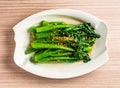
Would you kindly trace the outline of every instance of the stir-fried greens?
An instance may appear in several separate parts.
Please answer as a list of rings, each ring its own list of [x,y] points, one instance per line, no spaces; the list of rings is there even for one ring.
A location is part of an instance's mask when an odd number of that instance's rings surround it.
[[[67,24],[63,22],[50,22],[43,20],[40,24],[39,26],[33,26],[29,28],[29,31],[31,35],[31,40],[30,44],[28,48],[25,52],[25,54],[29,54],[34,52],[34,54],[31,58],[30,60],[34,63],[41,63],[58,62],[62,62],[71,63],[75,62],[82,61],[85,63],[91,60],[88,53],[92,50],[92,47],[95,42],[97,38],[100,38],[100,35],[94,32],[95,29],[92,27],[90,23],[85,23],[85,22],[75,25],[71,24]]]

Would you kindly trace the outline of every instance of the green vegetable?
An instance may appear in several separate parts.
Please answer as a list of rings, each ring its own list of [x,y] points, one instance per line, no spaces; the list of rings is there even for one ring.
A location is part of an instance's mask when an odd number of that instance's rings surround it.
[[[85,46],[84,51],[88,51],[88,52],[92,50],[92,47],[86,47]]]
[[[57,25],[64,25],[66,23],[57,21],[53,22],[49,22],[45,20],[44,19],[41,23],[41,26],[50,26],[54,25],[52,26]]]
[[[47,33],[36,33],[36,37],[37,39],[41,38],[45,38],[49,37],[51,33],[49,32],[45,32]]]
[[[49,44],[41,43],[34,41],[31,43],[32,48],[38,49],[45,48],[50,48],[57,49],[55,48],[62,49],[70,51],[74,51],[72,50],[74,49],[66,47],[54,44]]]
[[[53,26],[45,26],[36,28],[36,31],[39,32],[43,32],[50,31],[61,28],[74,27],[71,25],[57,25]]]
[[[84,22],[76,25],[70,24],[65,24],[67,23],[57,21],[49,22],[45,20],[43,20],[40,24],[40,25],[30,27],[29,30],[29,31],[31,34],[31,41],[27,50],[26,48],[25,54],[29,54],[33,52],[34,55],[30,58],[31,62],[36,63],[46,63],[55,62],[68,63],[72,63],[80,61],[82,61],[85,63],[89,62],[91,59],[89,55],[89,52],[92,51],[92,48],[96,40],[96,39],[100,38],[100,35],[96,33],[95,33],[94,29],[95,31],[94,27],[92,27],[90,23],[88,23]]]
[[[58,60],[59,63],[61,59],[61,61],[64,60],[71,60],[75,58],[65,57],[46,57],[48,58],[43,58],[40,60],[36,61],[36,63],[47,63],[52,60]]]
[[[33,48],[28,48],[25,52],[25,54],[28,54],[33,52],[37,50]]]
[[[62,53],[51,55],[52,56],[62,56],[71,55],[73,53],[69,52],[64,53],[66,52]]]
[[[38,28],[36,26],[32,26],[29,28],[29,32],[36,32],[36,28]]]
[[[34,55],[35,62],[36,61],[38,61],[43,58],[54,55],[55,54],[61,52],[61,50],[53,51],[51,51],[51,52],[47,50],[42,53],[40,52]]]

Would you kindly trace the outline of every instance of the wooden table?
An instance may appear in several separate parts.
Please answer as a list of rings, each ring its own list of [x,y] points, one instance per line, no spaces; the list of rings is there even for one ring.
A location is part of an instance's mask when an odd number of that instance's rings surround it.
[[[120,88],[120,0],[0,0],[0,88]],[[48,78],[39,77],[31,74],[17,67],[13,61],[13,54],[15,45],[13,37],[14,35],[12,28],[14,25],[20,21],[28,16],[33,14],[37,12],[43,11],[49,9],[57,9],[60,8],[69,8],[82,10],[89,13],[93,14],[102,19],[108,24],[109,32],[107,46],[108,44],[108,52],[110,60],[103,66],[96,70],[90,73],[80,77],[70,79],[60,80],[46,79]]]

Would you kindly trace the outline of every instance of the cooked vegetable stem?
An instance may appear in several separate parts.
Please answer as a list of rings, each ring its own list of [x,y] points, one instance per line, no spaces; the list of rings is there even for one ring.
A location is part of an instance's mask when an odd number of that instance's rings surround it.
[[[29,43],[28,49],[26,49],[25,54],[29,54],[32,53],[34,54],[31,58],[30,60],[34,63],[46,63],[55,62],[68,63],[72,63],[80,61],[82,61],[85,63],[86,63],[91,60],[90,55],[89,57],[89,52],[91,52],[94,44],[97,38],[100,38],[100,35],[96,33],[95,33],[94,29],[95,31],[94,27],[92,27],[90,23],[88,23],[84,22],[76,25],[70,24],[64,23],[66,22],[61,22],[57,21],[49,22],[45,20],[41,21],[40,25],[30,27],[29,30],[32,36],[31,37],[30,45]]]

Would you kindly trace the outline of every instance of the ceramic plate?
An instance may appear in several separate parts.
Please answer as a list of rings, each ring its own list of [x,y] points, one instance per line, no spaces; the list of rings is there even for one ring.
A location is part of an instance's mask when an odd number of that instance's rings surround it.
[[[26,18],[14,26],[13,28],[15,35],[15,37],[14,37],[16,45],[15,44],[14,60],[16,64],[17,65],[23,69],[31,73],[36,75],[45,77],[49,78],[62,79],[75,77],[80,76],[84,74],[88,73],[96,69],[106,63],[108,59],[106,45],[107,29],[106,25],[103,21],[96,17],[92,15],[79,10],[65,9],[56,9],[52,10],[48,10],[41,12],[35,14]],[[95,43],[90,57],[93,59],[90,62],[86,63],[79,62],[75,63],[63,63],[45,64],[34,64],[29,61],[29,59],[32,55],[33,54],[25,55],[25,51],[28,46],[30,39],[30,35],[28,31],[28,29],[30,26],[39,24],[42,20],[53,21],[63,21],[67,23],[74,24],[76,24],[82,21],[91,23],[92,25],[95,29],[96,33],[100,34],[101,36]]]

